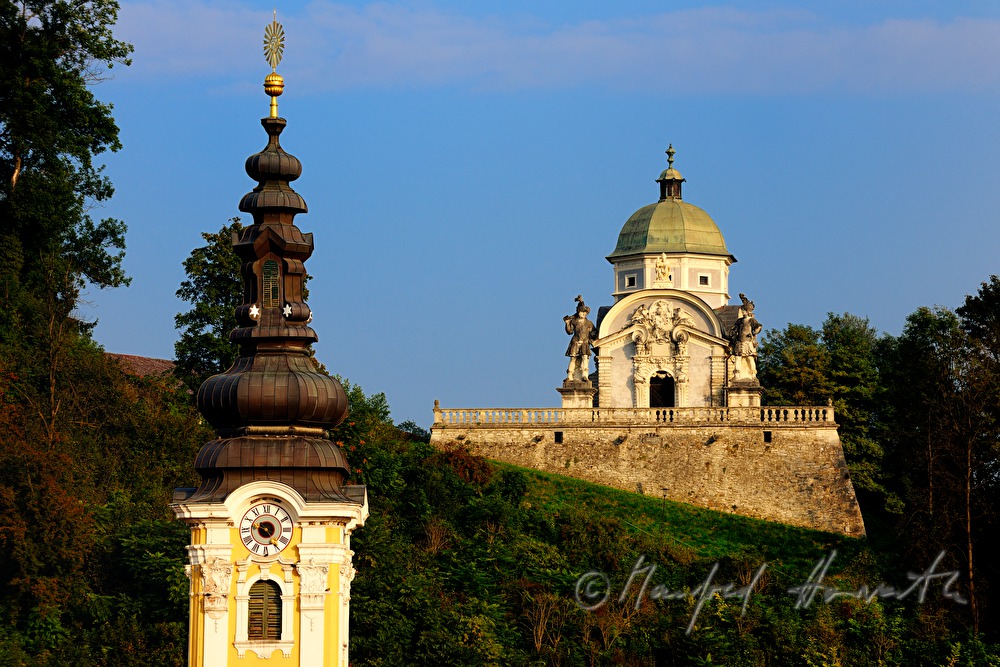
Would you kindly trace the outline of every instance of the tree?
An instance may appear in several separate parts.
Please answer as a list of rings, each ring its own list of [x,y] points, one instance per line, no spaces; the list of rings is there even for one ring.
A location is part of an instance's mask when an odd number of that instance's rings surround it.
[[[232,235],[243,228],[239,217],[234,217],[216,233],[203,233],[202,237],[208,244],[195,249],[183,264],[187,278],[177,291],[177,297],[194,305],[191,309],[175,316],[175,327],[181,330],[180,338],[175,344],[176,374],[192,392],[196,392],[199,386],[209,377],[227,370],[237,358],[239,348],[229,341],[229,333],[236,327],[235,310],[243,302],[240,275],[241,262],[232,247]]]
[[[764,399],[770,405],[812,405],[825,404],[832,394],[827,377],[829,362],[829,352],[821,343],[821,332],[805,325],[789,324],[784,331],[771,330],[766,333],[760,345],[758,378],[765,390]]]
[[[882,389],[876,363],[877,334],[867,319],[849,313],[839,314],[829,313],[820,330],[804,325],[789,324],[784,331],[769,331],[761,343],[759,377],[765,391],[764,398],[771,405],[817,405],[833,401],[837,421],[853,483],[860,492],[886,496],[886,502],[895,507],[897,503],[881,482],[883,452],[874,432]]]
[[[899,524],[907,552],[923,559],[942,548],[961,561],[966,595],[969,600],[970,624],[976,632],[984,616],[989,577],[983,577],[979,554],[988,553],[996,547],[997,475],[1000,458],[1000,424],[997,419],[997,388],[999,380],[988,342],[969,334],[990,331],[972,319],[960,319],[949,310],[921,308],[909,316],[902,335],[885,343],[880,362],[885,383],[892,388],[887,401],[884,435],[887,453],[887,470],[895,471],[893,482],[906,506]],[[970,317],[993,299],[985,288],[976,297],[968,297],[961,313]]]
[[[112,0],[91,0],[85,3],[28,0],[0,4],[0,70],[4,84],[0,89],[0,246],[5,247],[6,280],[16,277],[30,289],[54,289],[61,300],[74,302],[84,279],[102,288],[127,284],[122,265],[125,225],[111,218],[96,222],[86,213],[91,204],[109,199],[114,189],[93,158],[102,152],[119,150],[118,130],[111,113],[111,105],[97,101],[89,87],[115,64],[128,64],[132,46],[113,37],[112,28],[117,18],[118,4]],[[45,276],[53,262],[61,282],[54,286]]]
[[[877,332],[870,324],[868,319],[847,313],[839,314],[829,313],[822,327],[822,343],[828,354],[826,379],[835,408],[835,413],[853,484],[858,491],[884,496],[888,493],[881,481],[884,454],[875,433],[879,402],[883,392],[877,366],[875,352],[878,342]],[[889,495],[886,502],[895,507],[895,499]]]
[[[976,295],[968,295],[963,304],[956,311],[961,318],[961,326],[972,338],[984,342],[984,352],[996,363],[1000,363],[1000,304],[1000,278],[993,274],[987,282],[983,282]]]
[[[964,381],[971,399],[966,402],[968,418],[972,420],[967,427],[964,485],[966,502],[966,513],[965,517],[970,588],[973,584],[973,547],[978,547],[979,553],[992,553],[1000,544],[996,529],[1000,520],[1000,502],[997,495],[1000,490],[1000,278],[993,274],[987,282],[983,282],[975,295],[969,295],[956,311],[961,319],[961,325],[968,338],[969,352],[968,371]],[[988,580],[1000,581],[1000,569],[993,559],[980,560],[985,564],[979,566],[988,571]],[[973,531],[973,520],[979,525]],[[988,591],[988,587],[980,586],[981,590]],[[988,601],[988,597],[984,592],[983,599]]]
[[[92,326],[72,316],[82,288],[88,283],[104,289],[129,283],[122,267],[125,227],[119,220],[93,220],[88,211],[113,195],[113,187],[96,160],[102,152],[121,148],[111,106],[98,100],[90,89],[114,64],[127,64],[132,47],[112,36],[119,6],[113,0],[0,2],[0,233],[0,462],[0,653],[4,663],[40,665],[111,665],[150,661],[160,664],[181,664],[184,618],[164,623],[158,599],[140,600],[124,587],[121,574],[153,557],[128,553],[124,536],[137,534],[142,521],[166,521],[171,488],[190,482],[190,465],[198,446],[208,435],[175,382],[143,379],[128,375],[89,337]],[[148,577],[142,584],[151,592],[175,585],[184,570],[147,567],[164,578]],[[181,551],[174,534],[153,534],[142,543]]]
[[[59,384],[63,369],[70,363],[74,348],[92,327],[72,316],[81,289],[87,281],[102,288],[128,284],[122,266],[125,225],[111,218],[95,222],[87,212],[92,205],[110,198],[114,190],[93,159],[103,151],[121,148],[110,105],[98,101],[88,87],[100,79],[105,67],[126,63],[132,46],[113,38],[111,30],[117,15],[117,2],[97,0],[85,3],[29,1],[0,3],[0,95],[0,290],[5,308],[0,309],[0,354],[17,373],[10,390],[44,426],[44,437],[51,446],[57,436],[67,399],[67,388]]]

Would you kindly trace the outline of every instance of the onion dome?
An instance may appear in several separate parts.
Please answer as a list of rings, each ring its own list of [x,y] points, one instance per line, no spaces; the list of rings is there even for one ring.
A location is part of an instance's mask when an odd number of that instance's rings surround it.
[[[266,211],[286,211],[292,215],[307,212],[307,207],[303,198],[290,187],[289,182],[298,178],[302,173],[301,161],[283,150],[279,142],[279,136],[287,124],[284,118],[266,118],[261,120],[269,139],[268,145],[260,152],[248,157],[245,167],[247,174],[260,184],[254,190],[243,197],[238,210],[253,214],[255,223],[258,223],[258,217]]]
[[[660,187],[660,198],[658,202],[640,208],[628,219],[620,232],[615,250],[606,258],[610,260],[631,255],[671,253],[694,253],[732,257],[726,246],[723,236],[717,225],[704,210],[681,199],[681,184],[686,181],[673,166],[675,151],[670,144],[668,151],[668,168],[661,173],[657,181]]]
[[[311,326],[312,313],[304,298],[305,262],[313,252],[313,236],[294,226],[294,215],[308,211],[304,200],[289,184],[301,175],[301,162],[283,150],[278,139],[287,122],[277,115],[277,98],[284,84],[274,71],[265,79],[265,92],[271,96],[271,116],[260,121],[269,139],[264,149],[246,159],[246,173],[258,183],[240,202],[240,210],[253,216],[253,224],[233,234],[233,248],[241,260],[244,301],[236,310],[237,327],[228,337],[240,347],[239,356],[231,368],[204,381],[196,398],[199,410],[220,436],[203,447],[195,464],[203,482],[191,499],[217,501],[239,486],[254,480],[277,480],[293,486],[308,499],[344,500],[341,485],[350,472],[342,449],[327,438],[327,431],[347,417],[348,399],[338,380],[317,370],[309,346],[318,339]],[[274,68],[279,59],[272,51],[269,60]]]

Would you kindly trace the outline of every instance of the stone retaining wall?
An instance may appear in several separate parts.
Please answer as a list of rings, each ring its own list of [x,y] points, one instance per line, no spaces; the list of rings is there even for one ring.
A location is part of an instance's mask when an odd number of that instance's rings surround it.
[[[717,510],[856,537],[865,535],[864,524],[849,475],[835,424],[801,425],[676,425],[638,424],[610,427],[593,424],[495,425],[453,425],[437,423],[432,428],[432,444],[441,448],[457,444],[487,458],[628,490]]]

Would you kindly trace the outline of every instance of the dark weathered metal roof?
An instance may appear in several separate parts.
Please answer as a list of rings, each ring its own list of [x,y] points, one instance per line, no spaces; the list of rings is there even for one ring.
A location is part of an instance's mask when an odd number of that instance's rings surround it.
[[[740,306],[736,305],[726,305],[719,308],[713,309],[722,324],[723,336],[729,336],[732,329],[739,317]]]
[[[289,184],[301,174],[301,163],[282,149],[278,139],[287,122],[274,116],[260,121],[268,135],[268,146],[247,160],[246,171],[259,184],[240,201],[240,210],[252,214],[254,224],[233,235],[233,247],[242,262],[244,303],[235,310],[237,325],[229,339],[240,346],[239,356],[230,369],[205,380],[197,394],[198,408],[220,436],[205,445],[198,454],[196,468],[203,480],[195,492],[184,491],[186,502],[219,502],[237,488],[252,481],[269,480],[288,484],[309,500],[364,501],[364,490],[347,492],[344,483],[350,470],[342,449],[327,438],[327,431],[346,417],[349,403],[338,380],[318,370],[310,357],[310,345],[318,339],[310,325],[312,314],[304,299],[305,262],[313,252],[313,237],[294,226],[294,215],[307,211],[305,203]]]
[[[202,483],[188,501],[219,502],[239,487],[253,481],[268,480],[281,482],[295,489],[308,501],[349,501],[341,486],[349,473],[348,463],[341,448],[326,438],[292,436],[282,437],[249,436],[224,438],[209,442],[200,451],[196,460],[196,469],[202,478]]]

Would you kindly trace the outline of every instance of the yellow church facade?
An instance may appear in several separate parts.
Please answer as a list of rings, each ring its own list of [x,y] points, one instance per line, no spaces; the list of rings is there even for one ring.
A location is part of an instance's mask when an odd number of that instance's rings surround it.
[[[177,515],[192,527],[187,572],[191,583],[189,665],[244,665],[263,664],[281,667],[330,666],[348,665],[350,583],[354,576],[349,535],[367,518],[367,503],[309,503],[291,487],[267,481],[245,484],[221,502],[194,505],[174,504]]]

